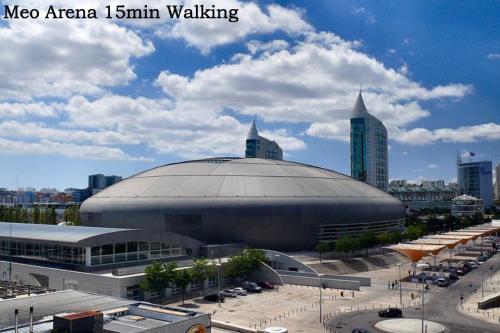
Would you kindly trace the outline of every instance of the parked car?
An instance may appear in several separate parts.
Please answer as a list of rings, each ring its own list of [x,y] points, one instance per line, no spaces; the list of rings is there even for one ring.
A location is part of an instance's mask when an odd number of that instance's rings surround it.
[[[467,264],[470,268],[475,269],[479,267],[479,264],[475,261],[471,261],[467,262]]]
[[[232,289],[227,289],[223,291],[223,295],[226,297],[234,298],[237,297],[237,293]]]
[[[449,280],[443,277],[439,277],[437,281],[437,285],[440,287],[447,287],[449,284]]]
[[[247,291],[244,289],[240,287],[237,287],[232,290],[238,295],[241,296],[245,296],[247,295]]]
[[[449,279],[452,280],[458,280],[458,278],[459,278],[457,273],[455,272],[453,272],[449,274]]]
[[[480,256],[479,256],[477,260],[479,263],[483,263],[487,261],[488,257],[484,256],[486,255],[482,255]]]
[[[248,281],[246,281],[242,283],[242,287],[248,292],[254,292],[258,293],[262,292],[262,288],[259,286],[254,282]]]
[[[370,333],[372,332],[366,329],[358,328],[356,328],[352,330],[351,333]]]
[[[261,281],[256,284],[261,287],[263,289],[274,289],[274,286],[268,282],[264,281]]]
[[[379,311],[378,313],[379,317],[402,317],[403,315],[401,310],[397,308],[387,308],[387,309]]]
[[[225,298],[224,294],[221,292],[220,294],[214,293],[216,294],[209,294],[204,297],[205,300],[213,302],[219,302],[219,298],[220,300],[220,302],[224,302]]]

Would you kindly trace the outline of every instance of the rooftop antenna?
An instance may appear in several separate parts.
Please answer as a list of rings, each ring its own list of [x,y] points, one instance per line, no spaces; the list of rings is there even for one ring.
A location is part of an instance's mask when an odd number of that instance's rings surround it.
[[[361,81],[359,91],[360,95],[362,92],[363,83]]]

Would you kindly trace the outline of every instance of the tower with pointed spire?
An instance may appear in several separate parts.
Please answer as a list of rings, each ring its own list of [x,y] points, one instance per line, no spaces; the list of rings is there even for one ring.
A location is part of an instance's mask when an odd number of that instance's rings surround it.
[[[350,121],[350,142],[351,164],[351,177],[358,180],[368,183],[382,190],[387,190],[388,180],[388,152],[387,131],[382,122],[370,114],[367,109],[363,100],[361,88],[360,88],[352,113]]]
[[[246,143],[245,158],[258,158],[279,160],[283,160],[283,152],[279,145],[274,141],[269,140],[259,135],[256,125],[256,120],[254,119],[251,127],[247,136]]]

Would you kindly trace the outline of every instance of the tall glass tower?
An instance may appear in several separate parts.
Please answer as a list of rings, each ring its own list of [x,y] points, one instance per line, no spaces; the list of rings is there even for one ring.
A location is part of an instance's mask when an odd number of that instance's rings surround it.
[[[353,109],[350,124],[351,176],[353,178],[370,184],[382,190],[387,190],[388,180],[388,154],[387,131],[383,123],[369,113],[366,108],[360,91]]]

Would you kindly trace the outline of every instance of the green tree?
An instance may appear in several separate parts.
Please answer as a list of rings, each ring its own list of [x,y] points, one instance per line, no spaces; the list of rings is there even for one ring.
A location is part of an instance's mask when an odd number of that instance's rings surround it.
[[[40,223],[40,219],[41,215],[40,209],[38,205],[34,205],[32,209],[32,219],[33,223],[38,224]]]
[[[345,236],[343,236],[336,240],[335,247],[336,251],[339,252],[344,252],[347,257],[347,254],[353,250],[354,250],[354,246],[353,246],[355,242],[354,238]]]
[[[376,245],[377,243],[377,238],[375,234],[371,231],[367,231],[360,235],[358,239],[360,247],[366,250],[365,254],[368,255],[368,249]]]
[[[214,266],[210,264],[208,260],[204,258],[200,258],[198,259],[193,259],[194,264],[191,272],[193,280],[198,282],[202,287],[202,295],[205,296],[205,282],[210,276],[214,274],[216,270]]]
[[[141,289],[151,292],[158,292],[159,296],[159,303],[162,304],[162,294],[164,289],[168,287],[171,280],[169,274],[166,270],[166,266],[158,262],[154,262],[145,268],[145,278],[140,285]]]
[[[318,253],[320,257],[320,262],[322,261],[322,257],[324,253],[328,252],[330,249],[330,244],[327,242],[321,242],[317,244],[315,248]]]
[[[176,287],[181,288],[182,298],[182,302],[184,305],[185,299],[185,295],[187,286],[193,281],[193,277],[191,273],[191,269],[178,269],[177,271],[176,269],[173,279],[173,283],[175,283]]]
[[[254,249],[244,249],[240,254],[230,257],[227,264],[224,266],[225,275],[232,278],[236,278],[245,277],[252,272],[260,268],[261,263],[267,261],[265,254],[262,250]]]
[[[54,206],[51,206],[47,211],[46,223],[48,224],[52,224],[53,225],[57,224],[57,214]]]

